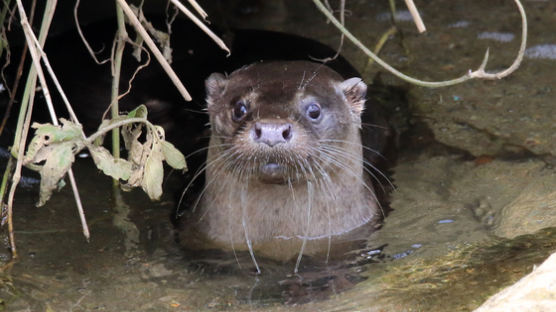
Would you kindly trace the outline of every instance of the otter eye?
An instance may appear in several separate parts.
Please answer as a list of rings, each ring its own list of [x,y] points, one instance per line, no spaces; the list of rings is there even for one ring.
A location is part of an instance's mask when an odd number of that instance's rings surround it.
[[[248,110],[246,102],[243,100],[238,100],[234,105],[232,113],[232,117],[234,121],[239,121],[247,114]]]
[[[311,103],[311,104],[307,106],[306,110],[306,114],[309,118],[313,120],[317,120],[320,117],[321,113],[321,108],[319,104],[315,103]]]

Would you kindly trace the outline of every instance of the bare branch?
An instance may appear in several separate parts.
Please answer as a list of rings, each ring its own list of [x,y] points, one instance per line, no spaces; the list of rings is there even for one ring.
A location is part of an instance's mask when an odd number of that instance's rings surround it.
[[[336,59],[341,53],[341,51],[343,47],[345,37],[344,33],[341,33],[341,35],[339,45],[334,56],[326,58],[321,59],[309,57],[313,60],[325,63]],[[341,0],[340,3],[340,22],[342,26],[345,25],[345,0]],[[328,1],[325,0],[325,4],[329,9],[330,12],[334,12],[333,11],[328,2]]]
[[[182,4],[177,0],[169,0],[179,9],[192,21],[212,39],[220,48],[224,50],[230,55],[230,51],[229,49],[221,39],[215,34],[202,22],[190,11]]]
[[[202,7],[198,4],[196,0],[188,0],[188,1],[190,4],[205,21],[207,21],[208,14],[206,13]]]
[[[156,45],[148,34],[132,11],[128,4],[123,0],[117,0],[117,2],[120,6],[130,22],[134,27],[138,33],[142,36],[145,42],[156,58],[168,75],[186,101],[191,101],[191,97],[185,87],[181,82]]]
[[[406,5],[411,14],[414,21],[419,32],[420,33],[426,32],[426,28],[418,11],[415,5],[413,0],[405,0]]]
[[[74,7],[74,18],[77,30],[86,48],[91,56],[95,62],[99,65],[105,64],[106,62],[110,61],[110,58],[105,59],[101,61],[100,62],[96,56],[98,52],[94,52],[84,35],[80,26],[78,18],[78,8],[80,4],[80,0],[76,0],[76,3]]]
[[[401,79],[413,84],[425,87],[433,88],[449,86],[461,83],[468,80],[476,78],[487,79],[500,79],[507,76],[516,70],[522,61],[525,50],[527,38],[527,21],[525,12],[519,0],[514,0],[519,10],[522,20],[522,39],[520,49],[517,56],[512,65],[502,72],[491,74],[487,74],[484,69],[486,62],[484,61],[480,68],[475,71],[470,71],[466,74],[458,78],[450,80],[438,82],[429,82],[413,78],[397,70],[385,62],[376,55],[351,33],[334,17],[320,0],[313,0],[318,9],[350,40],[367,55],[388,71]],[[484,57],[488,57],[487,53]]]

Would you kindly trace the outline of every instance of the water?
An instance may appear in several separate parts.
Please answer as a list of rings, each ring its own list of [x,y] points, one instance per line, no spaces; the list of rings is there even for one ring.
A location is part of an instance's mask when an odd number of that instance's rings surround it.
[[[409,105],[385,106],[400,113],[391,121],[398,133],[397,155],[389,170],[396,188],[388,195],[390,210],[382,227],[356,244],[350,252],[327,264],[318,259],[303,258],[299,275],[292,275],[293,264],[261,260],[262,275],[255,274],[248,254],[239,253],[237,262],[233,254],[214,251],[196,252],[185,250],[177,240],[173,216],[184,178],[174,173],[165,182],[163,199],[155,204],[139,191],[124,194],[120,199],[113,196],[110,181],[93,167],[89,158],[79,158],[74,169],[92,234],[89,244],[83,238],[71,192],[67,186],[42,208],[33,207],[38,195],[36,183],[18,190],[14,215],[19,260],[0,274],[0,307],[7,311],[193,311],[201,310],[323,311],[469,311],[479,306],[485,299],[528,273],[555,249],[556,235],[553,218],[556,178],[554,167],[554,76],[556,64],[550,54],[556,38],[546,25],[553,23],[554,2],[529,0],[525,4],[532,21],[530,28],[530,47],[520,70],[507,79],[494,82],[475,82],[440,90],[409,89]],[[417,36],[411,23],[404,22],[405,40],[411,51],[408,58],[396,36],[382,52],[387,59],[421,77],[457,76],[480,62],[487,45],[491,47],[491,69],[503,68],[511,62],[519,43],[519,23],[511,0],[495,8],[480,1],[454,7],[453,1],[436,0],[422,6],[430,34]],[[331,28],[322,27],[323,20],[309,2],[302,4],[284,1],[278,15],[265,28],[288,31],[317,38],[334,46],[339,38]],[[347,26],[360,25],[359,34],[365,42],[374,42],[389,26],[389,19],[376,19],[377,15],[387,11],[387,2],[347,2],[352,13]],[[360,70],[368,61],[347,44],[344,53]],[[264,20],[264,5],[259,16],[235,17],[237,26],[257,27],[257,18]],[[515,34],[512,41],[477,40],[479,33]],[[406,89],[404,85],[382,73],[382,81]],[[4,248],[0,256],[6,262],[10,255]],[[35,181],[36,175],[25,171],[28,181]],[[372,78],[377,69],[373,67],[365,74]],[[4,246],[9,244],[3,235]]]

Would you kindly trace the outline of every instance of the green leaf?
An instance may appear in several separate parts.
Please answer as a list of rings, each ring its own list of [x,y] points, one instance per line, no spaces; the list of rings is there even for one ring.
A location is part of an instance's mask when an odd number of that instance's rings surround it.
[[[99,146],[90,145],[88,148],[97,167],[98,168],[103,171],[103,173],[117,180],[121,179],[124,180],[128,180],[131,174],[132,167],[131,163],[125,160],[120,158],[116,159],[110,154],[108,150],[103,147]]]
[[[142,104],[127,114],[127,117],[132,118],[147,118],[147,113],[148,111],[146,106]]]
[[[187,167],[184,155],[177,149],[176,149],[172,143],[166,141],[162,141],[162,150],[165,160],[169,165],[175,169],[182,170],[187,170]]]
[[[55,126],[51,124],[39,124],[35,123],[31,126],[37,129],[34,136],[41,136],[45,139],[45,144],[48,144],[73,140],[82,137],[82,130],[80,126],[74,123],[64,119],[60,119],[62,123],[62,126]]]

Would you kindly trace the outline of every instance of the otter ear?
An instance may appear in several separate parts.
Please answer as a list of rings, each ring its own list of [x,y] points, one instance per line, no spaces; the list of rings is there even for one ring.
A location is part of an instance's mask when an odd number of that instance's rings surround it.
[[[219,73],[213,73],[206,79],[205,84],[207,99],[209,104],[213,102],[213,99],[220,97],[224,91],[227,84],[228,80],[223,74]]]
[[[365,100],[367,89],[367,85],[363,82],[361,78],[350,78],[340,83],[340,87],[345,96],[348,101],[353,112],[359,116],[362,112],[364,108]]]

